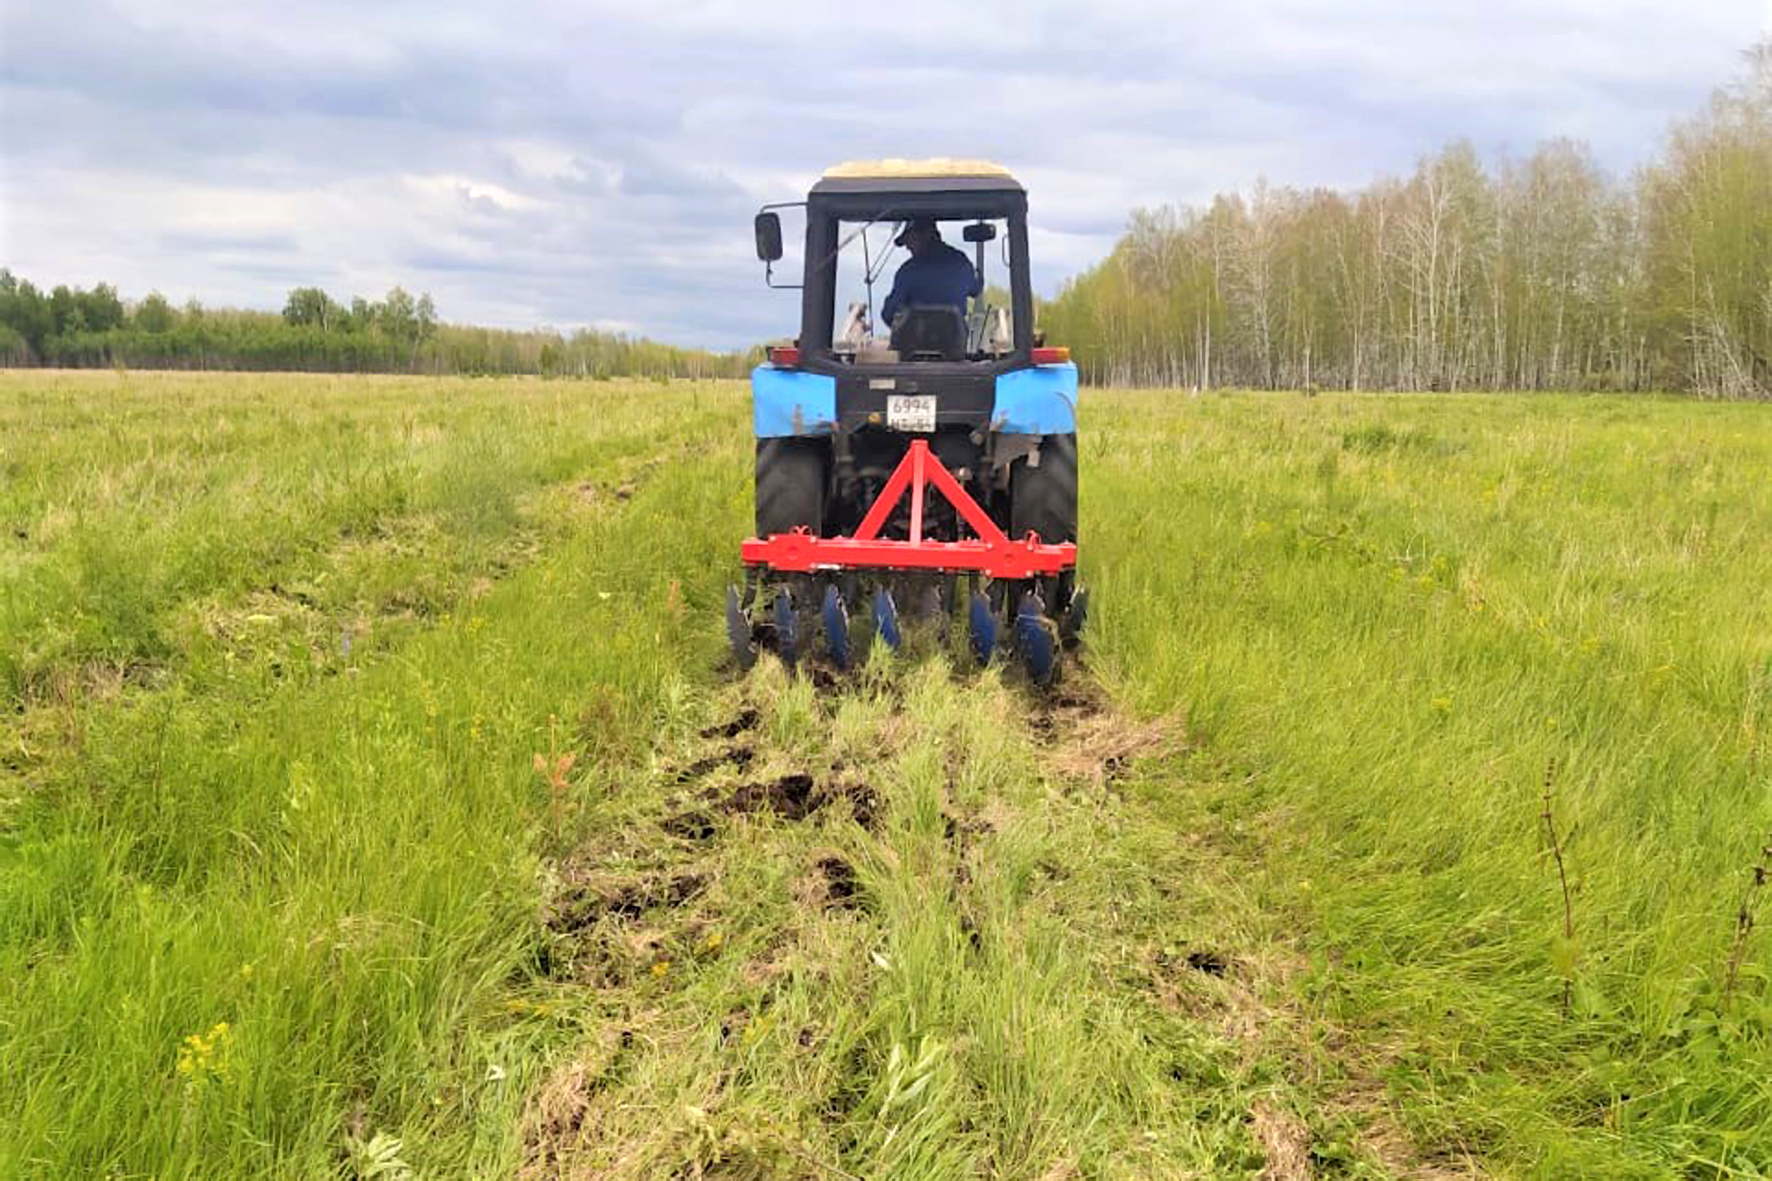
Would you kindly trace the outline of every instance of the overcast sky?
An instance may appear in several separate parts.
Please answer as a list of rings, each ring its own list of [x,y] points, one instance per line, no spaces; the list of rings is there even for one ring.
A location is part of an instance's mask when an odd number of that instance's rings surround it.
[[[396,285],[433,293],[444,319],[522,327],[594,325],[725,347],[794,331],[793,296],[763,289],[748,222],[758,203],[795,198],[829,162],[878,155],[981,155],[1006,162],[1031,189],[1037,286],[1044,291],[1105,254],[1134,206],[1198,202],[1264,175],[1274,184],[1357,186],[1455,138],[1518,155],[1554,135],[1586,139],[1606,165],[1624,172],[1651,155],[1667,126],[1736,72],[1738,52],[1772,27],[1772,0],[1393,0],[1035,3],[807,3],[554,0],[253,3],[242,0],[0,0],[0,263],[40,283],[113,281],[130,298],[156,288],[174,299],[277,309],[290,286],[320,284],[341,300]]]

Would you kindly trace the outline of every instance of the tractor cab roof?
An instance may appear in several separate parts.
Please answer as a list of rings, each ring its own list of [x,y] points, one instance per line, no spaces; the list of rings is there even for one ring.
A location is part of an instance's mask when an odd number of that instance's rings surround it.
[[[997,240],[1010,294],[1008,309],[1015,349],[989,358],[986,366],[1025,367],[1032,344],[1033,302],[1028,258],[1026,190],[1004,167],[984,160],[941,159],[856,161],[833,166],[813,185],[805,201],[765,207],[758,213],[758,254],[766,263],[782,258],[778,209],[791,205],[805,207],[801,331],[808,367],[824,366],[828,376],[852,368],[851,362],[836,360],[838,275],[844,273],[846,283],[858,272],[870,291],[862,306],[871,308],[871,284],[891,256],[896,230],[872,253],[867,235],[870,227],[892,228],[917,219],[970,223],[963,236],[974,248],[973,264],[982,275],[987,266],[984,242]],[[845,263],[842,252],[859,238],[860,243]],[[972,224],[992,222],[981,234],[972,233]],[[954,365],[973,366],[982,363],[971,357]]]
[[[893,158],[878,160],[844,162],[829,168],[811,190],[812,195],[913,194],[1002,192],[1025,193],[1023,186],[1002,166],[986,160],[942,158],[910,159]]]

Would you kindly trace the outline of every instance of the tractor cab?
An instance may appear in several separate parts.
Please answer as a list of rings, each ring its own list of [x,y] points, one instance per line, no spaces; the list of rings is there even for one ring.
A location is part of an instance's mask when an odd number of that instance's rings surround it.
[[[985,161],[937,159],[854,162],[834,166],[813,185],[805,200],[764,206],[754,221],[756,247],[769,286],[800,292],[800,328],[794,343],[772,347],[753,381],[757,436],[827,439],[840,457],[852,442],[868,451],[904,454],[907,433],[981,435],[971,445],[991,451],[984,465],[1001,471],[1016,456],[1016,439],[1073,432],[1077,381],[1067,348],[1046,348],[1036,334],[1029,264],[1027,191],[1005,168]],[[944,276],[937,284],[908,282],[895,294],[895,282],[911,256],[904,243],[914,222],[934,225]],[[804,221],[792,258],[783,212]],[[931,443],[949,461],[961,442],[937,437]],[[868,428],[884,428],[901,438],[868,438]],[[1008,446],[992,449],[987,434],[1008,436]],[[799,283],[784,277],[790,265],[799,273]]]
[[[930,363],[1000,368],[1029,362],[1032,339],[1032,297],[1028,263],[1025,189],[1001,166],[975,161],[889,161],[838,165],[814,185],[805,202],[765,207],[756,218],[756,245],[772,286],[798,286],[802,293],[800,351],[808,366],[881,366]],[[951,272],[961,257],[971,263],[972,289],[940,302],[911,299],[889,307],[899,269],[911,261],[906,232],[922,222],[933,225],[939,237],[933,249]],[[785,255],[781,211],[794,208],[805,210],[801,284],[775,283],[774,267]]]
[[[872,633],[897,646],[896,598],[907,594],[939,614],[966,602],[974,652],[987,662],[1006,633],[1039,682],[1054,676],[1059,642],[1078,633],[1085,610],[1074,585],[1077,526],[1076,370],[1066,349],[1045,347],[1036,335],[1028,256],[1027,193],[1004,168],[986,161],[939,160],[852,162],[829,169],[802,201],[767,205],[755,216],[755,243],[768,286],[800,291],[800,327],[794,343],[771,347],[752,376],[756,469],[756,535],[741,545],[747,580],[728,597],[727,625],[736,662],[747,667],[761,644],[795,661],[802,609],[820,608],[829,655],[841,668],[849,664],[849,613],[863,601],[871,605]],[[803,235],[784,235],[782,212],[800,210]]]

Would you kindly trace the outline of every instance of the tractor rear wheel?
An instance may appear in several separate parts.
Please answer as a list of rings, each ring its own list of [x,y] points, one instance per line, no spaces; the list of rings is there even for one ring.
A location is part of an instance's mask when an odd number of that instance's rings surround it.
[[[755,512],[757,537],[764,538],[805,525],[814,536],[822,536],[826,482],[824,457],[820,445],[812,441],[793,438],[770,438],[757,440],[755,475]]]
[[[1019,541],[1032,531],[1046,544],[1077,541],[1078,452],[1074,433],[1048,435],[1041,441],[1037,467],[1018,459],[1011,471],[1010,537]],[[1056,615],[1068,608],[1075,574],[1067,572],[1047,585],[1045,597],[1048,610]]]

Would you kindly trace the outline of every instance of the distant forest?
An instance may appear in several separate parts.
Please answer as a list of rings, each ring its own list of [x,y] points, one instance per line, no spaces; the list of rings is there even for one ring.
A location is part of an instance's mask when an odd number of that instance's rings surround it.
[[[413,296],[397,286],[378,302],[359,298],[344,306],[316,287],[291,290],[281,313],[205,308],[194,300],[176,308],[156,292],[130,305],[107,283],[85,290],[59,286],[47,292],[0,269],[0,364],[79,367],[360,372],[474,375],[515,374],[588,377],[639,376],[668,377],[741,376],[755,363],[756,353],[722,353],[677,347],[600,331],[506,330],[442,324],[429,294]]]
[[[1458,143],[1423,161],[1408,179],[1384,179],[1351,193],[1257,185],[1251,193],[1219,196],[1207,207],[1140,211],[1107,260],[1069,282],[1040,312],[1047,339],[1071,347],[1087,379],[1100,383],[1198,387],[1442,389],[1679,390],[1723,398],[1772,398],[1772,40],[1747,52],[1743,76],[1716,92],[1707,108],[1672,128],[1658,157],[1626,180],[1609,177],[1580,142],[1549,142],[1524,160],[1485,164],[1469,144]]]

